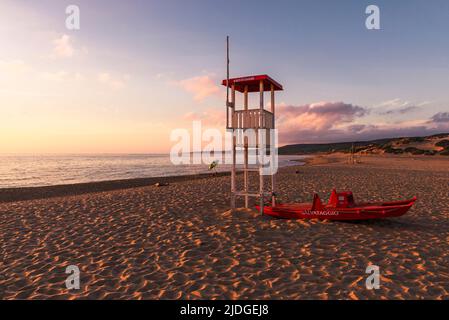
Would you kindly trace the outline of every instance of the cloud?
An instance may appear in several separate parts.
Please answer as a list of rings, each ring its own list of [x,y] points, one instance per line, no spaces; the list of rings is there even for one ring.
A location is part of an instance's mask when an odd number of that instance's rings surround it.
[[[387,122],[378,123],[368,122],[368,118],[363,118],[370,113],[367,108],[343,102],[320,102],[301,106],[281,105],[276,106],[277,114],[276,118],[280,145],[302,143],[319,143],[372,140],[384,138],[410,136],[425,136],[449,131],[449,112],[440,112],[426,119],[418,119],[405,121]],[[201,111],[190,112],[183,115],[181,120],[185,122],[201,121],[203,128],[213,128],[224,129],[225,123],[225,113],[224,108],[212,108]],[[192,124],[185,124],[189,129]]]
[[[118,89],[123,88],[130,79],[130,75],[126,74],[121,76],[122,77],[113,77],[110,73],[106,72],[102,73],[97,74],[97,80],[102,84],[104,84],[116,89]]]
[[[210,75],[205,75],[203,76],[198,76],[176,82],[174,84],[180,86],[184,91],[192,94],[195,101],[202,101],[206,98],[212,96],[220,96],[220,88]]]
[[[158,80],[162,80],[166,82],[167,83],[171,84],[175,84],[177,83],[171,80],[173,78],[174,72],[161,72],[154,75],[154,78]]]
[[[315,131],[328,130],[339,127],[344,124],[352,122],[355,118],[364,116],[368,113],[367,109],[354,105],[341,102],[321,102],[300,106],[281,106],[277,107],[278,120],[278,125],[283,127],[287,131],[293,131],[299,128]]]
[[[54,44],[52,57],[59,57],[66,58],[71,57],[73,56],[75,51],[72,42],[71,37],[65,34],[58,38],[54,40],[53,41],[53,46]]]
[[[385,138],[411,136],[426,136],[449,131],[449,123],[447,117],[444,123],[438,123],[439,119],[444,120],[444,118],[439,118],[437,115],[432,116],[430,120],[418,120],[402,122],[398,122],[389,124],[378,124],[366,125],[363,130],[357,133],[357,135],[349,135],[345,132],[341,132],[344,141],[365,140],[369,140]],[[435,123],[434,119],[438,119]]]
[[[437,133],[441,133],[443,129],[429,127],[424,125],[407,126],[401,123],[394,123],[396,124],[382,125],[367,125],[363,131],[357,133],[357,135],[349,135],[344,132],[341,133],[341,141],[370,140],[386,138],[402,137],[409,136],[424,136],[431,135]]]
[[[449,124],[449,112],[440,112],[431,117],[430,121],[434,123],[441,124],[439,123],[444,123]]]
[[[391,100],[385,101],[379,104],[377,107],[387,107],[392,108],[390,107],[397,108],[405,107],[411,104],[409,103],[411,102],[403,100],[399,98],[396,98]]]
[[[60,71],[56,72],[44,72],[41,74],[41,78],[44,80],[46,80],[60,82],[64,81],[70,75],[65,71]]]
[[[415,110],[420,109],[416,106],[408,106],[398,109],[394,110],[390,110],[382,112],[380,113],[384,115],[400,114],[404,114],[415,111]]]
[[[363,131],[366,127],[366,125],[362,124],[358,124],[354,125],[351,125],[347,127],[348,131],[354,133],[358,133]]]
[[[24,61],[16,59],[17,60],[4,61],[6,60],[0,60],[0,71],[5,74],[7,74],[14,75],[23,74],[31,70],[31,67],[24,62]]]
[[[393,137],[430,135],[436,133],[447,132],[449,129],[449,113],[445,112],[441,112],[436,114],[429,119],[421,119],[410,121],[399,121],[392,123],[358,123],[363,121],[363,117],[368,114],[368,110],[365,108],[341,102],[322,102],[303,106],[281,106],[277,107],[278,112],[277,125],[279,132],[279,138],[280,144],[305,143],[316,143],[339,142],[361,140],[369,140]]]
[[[420,109],[422,107],[433,103],[429,101],[418,102],[420,103],[414,103],[400,99],[399,97],[395,99],[389,100],[381,103],[375,107],[377,113],[381,115],[402,115],[413,112]]]
[[[87,55],[89,51],[87,47],[85,46],[80,47],[76,48],[74,44],[73,38],[68,35],[64,34],[57,38],[52,41],[53,46],[53,50],[49,57],[52,59],[63,58],[71,58],[75,56],[83,55]]]
[[[223,107],[221,110],[217,109],[213,109],[212,108],[199,112],[189,112],[184,115],[182,120],[190,122],[195,121],[201,121],[202,125],[205,127],[221,129],[224,129],[226,120],[225,115],[225,111]]]
[[[449,131],[449,127],[435,127],[423,125],[405,126],[399,122],[394,124],[384,125],[370,125],[350,126],[345,128],[324,130],[320,131],[305,129],[306,130],[299,129],[294,132],[290,132],[286,133],[282,128],[279,128],[279,137],[280,145],[300,143],[322,143],[337,142],[360,141],[366,141],[385,138],[389,138],[409,136],[425,136]]]
[[[41,79],[47,81],[57,82],[72,81],[85,81],[86,77],[82,74],[78,72],[68,72],[64,70],[59,70],[61,71],[49,72],[43,72],[38,75],[40,80]]]

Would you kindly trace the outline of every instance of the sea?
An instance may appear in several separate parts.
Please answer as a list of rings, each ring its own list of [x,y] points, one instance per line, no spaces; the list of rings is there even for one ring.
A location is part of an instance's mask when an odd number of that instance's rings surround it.
[[[208,163],[194,164],[190,162],[186,164],[173,164],[168,154],[38,154],[0,154],[0,188],[47,186],[113,180],[139,178],[175,176],[197,174],[210,172]],[[302,160],[307,156],[286,156],[278,156],[278,167],[303,164]],[[218,172],[229,171],[231,167],[223,158],[214,169]]]

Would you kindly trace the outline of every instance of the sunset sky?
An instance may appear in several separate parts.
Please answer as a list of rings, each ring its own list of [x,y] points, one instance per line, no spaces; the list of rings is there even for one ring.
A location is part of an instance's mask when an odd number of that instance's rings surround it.
[[[224,128],[224,104],[225,88],[218,85],[225,76],[225,35],[231,36],[231,77],[254,74],[268,74],[284,85],[285,91],[277,95],[278,124],[281,144],[360,140],[407,135],[424,135],[449,131],[449,0],[343,1],[260,1],[252,0],[240,1],[186,0],[182,1],[42,0],[38,1],[0,0],[0,153],[131,153],[168,152],[171,146],[170,133],[173,128],[190,128],[193,120],[202,120],[205,127]],[[365,26],[365,8],[371,4],[379,5],[381,12],[381,30],[367,30]],[[81,12],[81,30],[68,30],[65,26],[65,8],[72,3],[78,5]]]

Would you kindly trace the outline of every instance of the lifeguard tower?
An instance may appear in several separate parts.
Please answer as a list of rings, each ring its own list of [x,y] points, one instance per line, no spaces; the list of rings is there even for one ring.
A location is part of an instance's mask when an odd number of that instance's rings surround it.
[[[271,129],[275,129],[275,91],[283,91],[283,86],[267,75],[256,75],[229,79],[229,48],[228,50],[228,78],[222,81],[222,85],[227,86],[226,117],[226,129],[232,133],[232,158],[231,181],[231,209],[235,209],[236,197],[241,196],[245,198],[245,208],[249,208],[249,197],[259,197],[260,212],[263,214],[264,206],[264,201],[266,197],[270,197],[273,207],[275,204],[275,174],[272,170],[270,175],[263,171],[263,164],[259,163],[251,167],[248,165],[249,153],[249,149],[253,149],[254,153],[258,155],[271,149],[274,143]],[[249,190],[249,177],[248,172],[259,172],[259,186],[258,190]],[[254,108],[250,108],[248,104],[248,97],[249,93],[259,93],[260,97],[260,102],[258,107]],[[236,190],[236,175],[238,171],[243,171],[243,190]],[[237,167],[236,158],[238,148],[243,151],[243,157],[244,159],[243,168]],[[264,108],[264,92],[270,92],[271,102],[269,111]],[[236,105],[236,92],[243,93],[243,105],[240,109]],[[270,190],[264,190],[264,176],[270,176],[271,184]],[[250,130],[255,133],[256,141],[251,141],[245,133]],[[231,99],[229,102],[229,90],[231,90]],[[271,151],[269,156],[275,156]],[[236,135],[236,130],[240,133]]]

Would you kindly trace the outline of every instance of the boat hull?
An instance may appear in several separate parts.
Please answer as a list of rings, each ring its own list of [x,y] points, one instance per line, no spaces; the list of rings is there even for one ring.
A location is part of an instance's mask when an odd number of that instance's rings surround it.
[[[268,206],[264,208],[264,214],[277,218],[286,219],[310,219],[333,220],[365,220],[398,217],[407,213],[416,200],[416,198],[404,201],[369,204],[371,203],[360,204],[350,208],[344,208],[326,207],[319,210],[312,210],[312,204],[308,203],[287,204],[283,204],[273,207]],[[255,206],[259,210],[259,206]]]

